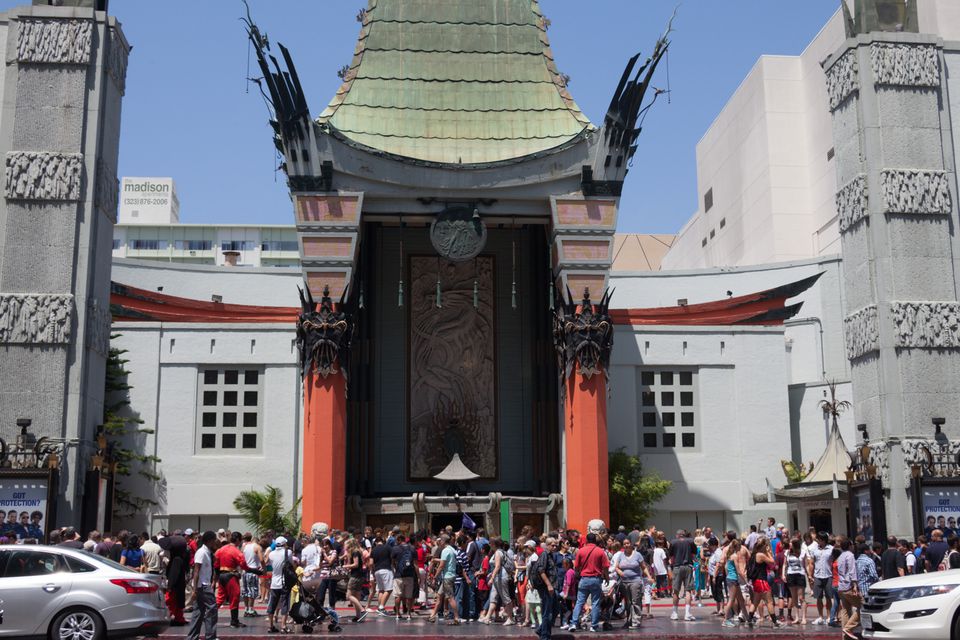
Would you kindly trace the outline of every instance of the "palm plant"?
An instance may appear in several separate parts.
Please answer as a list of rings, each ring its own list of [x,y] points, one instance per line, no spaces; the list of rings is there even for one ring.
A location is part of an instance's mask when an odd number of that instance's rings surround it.
[[[828,387],[830,395],[830,400],[823,399],[817,404],[825,414],[829,414],[832,419],[832,426],[837,428],[837,418],[845,411],[852,407],[852,403],[845,400],[841,401],[836,398],[836,380],[828,382]]]
[[[233,502],[234,508],[257,533],[261,534],[269,530],[279,533],[284,532],[292,533],[300,530],[301,518],[299,511],[301,501],[299,497],[289,510],[285,510],[283,503],[283,494],[279,488],[267,485],[263,491],[251,490],[242,491]]]

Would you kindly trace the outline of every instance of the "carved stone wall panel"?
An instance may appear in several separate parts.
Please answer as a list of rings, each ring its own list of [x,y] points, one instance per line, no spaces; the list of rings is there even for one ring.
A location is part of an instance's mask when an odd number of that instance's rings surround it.
[[[4,196],[11,200],[53,201],[78,201],[81,196],[81,183],[83,167],[83,154],[27,151],[13,151],[7,153]]]
[[[896,302],[892,304],[892,314],[894,325],[896,346],[906,348],[960,348],[960,302],[923,302]]]
[[[939,53],[937,47],[930,45],[902,44],[898,43],[875,43],[871,45],[870,54],[871,63],[875,84],[882,85],[913,87],[939,87],[941,80]]]
[[[125,95],[125,79],[127,70],[129,51],[120,37],[116,33],[112,28],[110,34],[110,43],[107,61],[107,71],[109,75],[115,83],[121,95]]]
[[[839,227],[841,234],[867,216],[868,195],[866,179],[866,175],[860,174],[839,190],[836,195],[836,202],[839,219]]]
[[[89,20],[72,20],[23,18],[19,21],[18,40],[18,62],[23,63],[56,64],[69,64],[86,65],[90,61],[93,26],[93,22]]]
[[[889,445],[885,442],[876,442],[870,444],[870,462],[877,467],[877,473],[883,484],[886,488],[890,486],[890,454]]]
[[[847,357],[852,360],[879,349],[879,325],[877,308],[874,304],[862,309],[844,319],[844,333]]]
[[[408,461],[409,477],[413,480],[429,479],[444,469],[456,452],[470,470],[484,478],[490,479],[498,476],[498,435],[496,397],[495,276],[493,256],[481,255],[473,261],[459,263],[439,262],[436,257],[413,256],[410,260],[409,373]],[[436,306],[437,277],[438,266],[440,270],[441,307]],[[477,309],[473,305],[475,280],[477,284]]]
[[[831,111],[835,110],[853,93],[859,90],[859,80],[858,76],[859,66],[855,50],[850,50],[838,59],[826,72],[826,77],[829,105]]]
[[[905,170],[888,169],[881,171],[881,187],[883,199],[883,212],[888,213],[917,214],[949,214],[952,209],[952,201],[947,174],[941,171]]]
[[[102,158],[98,158],[97,163],[94,201],[96,208],[106,215],[115,223],[117,219],[117,213],[119,193],[119,182],[116,176],[116,171],[111,167],[106,164]]]
[[[106,358],[109,354],[112,317],[108,305],[101,304],[94,300],[88,306],[88,312],[86,320],[87,332],[87,347]]]
[[[0,344],[65,344],[69,342],[71,334],[73,311],[73,296],[69,294],[0,294]]]

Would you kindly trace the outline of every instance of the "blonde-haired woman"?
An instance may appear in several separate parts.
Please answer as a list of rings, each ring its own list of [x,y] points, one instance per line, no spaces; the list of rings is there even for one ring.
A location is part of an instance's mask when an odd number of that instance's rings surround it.
[[[355,538],[350,538],[345,544],[345,560],[342,567],[349,572],[347,591],[347,597],[355,610],[354,622],[361,623],[367,615],[367,611],[363,606],[360,599],[361,592],[366,575],[366,567],[359,544]]]

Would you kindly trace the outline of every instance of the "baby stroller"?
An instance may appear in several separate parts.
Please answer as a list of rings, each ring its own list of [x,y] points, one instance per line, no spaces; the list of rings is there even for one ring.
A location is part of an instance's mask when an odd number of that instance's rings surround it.
[[[313,632],[314,628],[327,621],[327,627],[329,632],[341,632],[342,628],[339,623],[339,615],[331,608],[325,607],[317,600],[316,595],[319,579],[310,578],[304,579],[302,575],[298,577],[297,584],[299,592],[299,599],[290,609],[290,617],[295,623],[300,625],[303,632],[308,634]]]

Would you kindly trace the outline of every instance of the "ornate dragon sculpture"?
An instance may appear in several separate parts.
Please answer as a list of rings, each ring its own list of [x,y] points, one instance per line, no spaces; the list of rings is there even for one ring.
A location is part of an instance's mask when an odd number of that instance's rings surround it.
[[[612,294],[610,290],[605,291],[599,303],[593,304],[590,298],[589,288],[585,287],[582,302],[575,302],[568,287],[566,300],[561,296],[554,312],[554,345],[557,353],[561,392],[564,393],[566,381],[572,376],[577,365],[582,375],[588,379],[602,370],[605,377],[609,375],[609,362],[613,344],[613,326],[609,313],[609,304]]]
[[[301,376],[305,377],[309,373],[315,373],[324,377],[341,372],[348,382],[348,366],[354,329],[354,322],[351,314],[344,304],[346,291],[335,309],[329,294],[329,286],[325,288],[318,308],[309,290],[298,289],[303,310],[298,317],[296,331]]]

